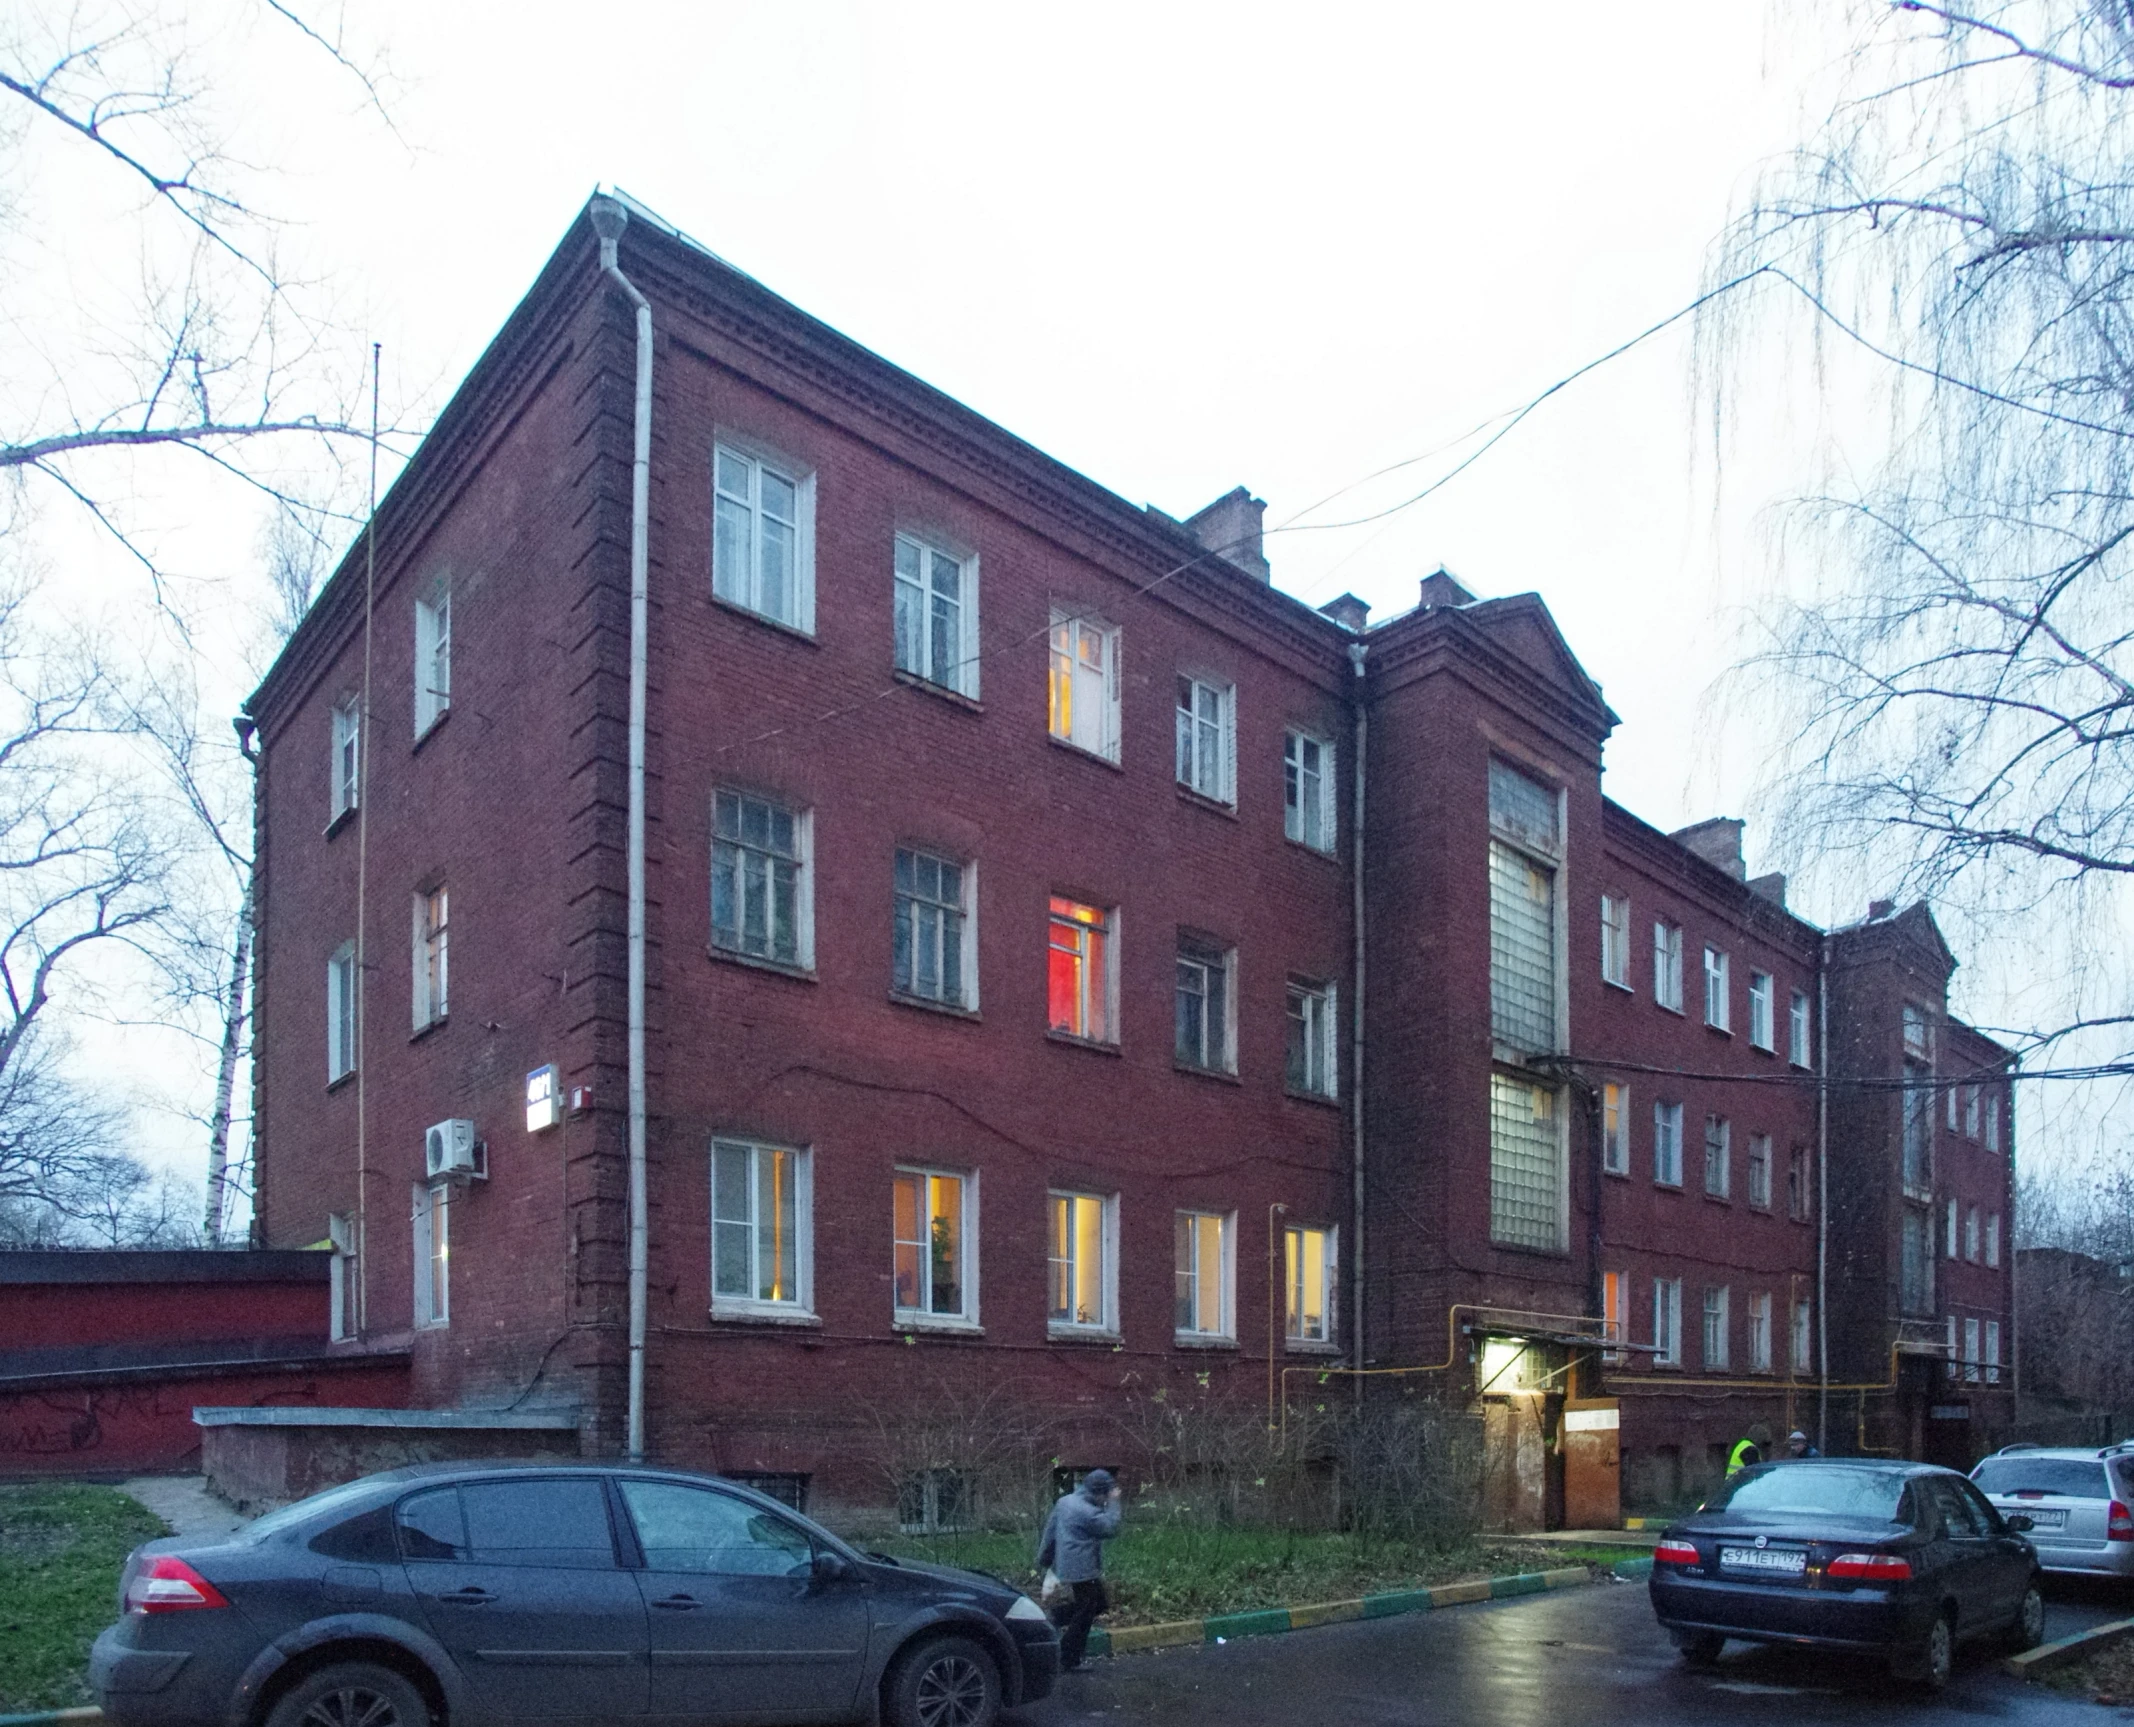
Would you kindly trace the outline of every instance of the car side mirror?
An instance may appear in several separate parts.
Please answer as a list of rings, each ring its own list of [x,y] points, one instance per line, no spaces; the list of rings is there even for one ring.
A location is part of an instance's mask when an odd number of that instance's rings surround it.
[[[2004,1516],[2006,1527],[2012,1532],[2020,1534],[2029,1532],[2035,1527],[2034,1520],[2026,1514],[2017,1513]]]
[[[811,1576],[814,1587],[825,1587],[847,1580],[852,1574],[852,1568],[849,1562],[840,1554],[828,1549],[819,1549],[814,1555],[811,1567]]]

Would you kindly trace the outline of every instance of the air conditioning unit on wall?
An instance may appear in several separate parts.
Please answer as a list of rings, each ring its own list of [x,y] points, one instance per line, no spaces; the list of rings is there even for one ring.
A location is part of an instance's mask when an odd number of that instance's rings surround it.
[[[451,1119],[433,1125],[426,1131],[426,1165],[429,1179],[486,1179],[486,1146],[475,1138],[474,1122],[464,1119]]]

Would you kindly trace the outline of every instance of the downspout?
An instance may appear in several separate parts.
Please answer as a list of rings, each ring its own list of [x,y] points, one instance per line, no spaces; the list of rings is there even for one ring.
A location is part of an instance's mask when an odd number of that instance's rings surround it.
[[[1351,1133],[1353,1234],[1351,1247],[1352,1329],[1356,1400],[1360,1405],[1365,1388],[1360,1375],[1366,1367],[1365,1308],[1365,1107],[1364,1103],[1366,942],[1365,862],[1366,766],[1368,719],[1364,688],[1366,645],[1360,641],[1349,644],[1355,699],[1352,836],[1352,898],[1354,998],[1351,1013]]]
[[[648,1209],[646,1159],[647,1123],[644,1010],[646,964],[645,785],[648,661],[648,535],[653,349],[651,304],[619,269],[617,245],[629,217],[624,205],[609,197],[595,196],[588,213],[599,241],[601,268],[635,307],[636,361],[632,486],[627,851],[627,1006],[629,1234],[627,1456],[633,1463],[644,1458],[645,1346],[647,1322]]]
[[[1829,1067],[1830,1051],[1828,978],[1831,954],[1830,938],[1827,933],[1820,940],[1818,987],[1817,1169],[1817,1282],[1818,1450],[1828,1456],[1829,1376],[1828,1353],[1828,1250],[1830,1225],[1828,1163]]]

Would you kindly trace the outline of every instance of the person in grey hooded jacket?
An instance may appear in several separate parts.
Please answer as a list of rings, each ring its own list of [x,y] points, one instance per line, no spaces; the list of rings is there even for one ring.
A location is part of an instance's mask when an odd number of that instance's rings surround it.
[[[1060,1622],[1062,1670],[1072,1670],[1081,1663],[1091,1624],[1110,1605],[1103,1581],[1102,1544],[1119,1534],[1122,1519],[1121,1492],[1109,1470],[1091,1469],[1076,1490],[1058,1499],[1046,1520],[1035,1561],[1040,1569],[1050,1568],[1073,1593]]]

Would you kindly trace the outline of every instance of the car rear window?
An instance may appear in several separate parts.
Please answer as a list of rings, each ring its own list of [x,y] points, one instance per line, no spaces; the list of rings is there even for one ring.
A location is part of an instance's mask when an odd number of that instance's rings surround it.
[[[2004,1495],[2031,1492],[2070,1497],[2095,1499],[2110,1497],[2104,1466],[2095,1460],[2028,1457],[2020,1454],[1987,1459],[1975,1469],[1972,1479],[1981,1490],[1989,1494]]]
[[[1890,1521],[1896,1518],[1905,1486],[1905,1477],[1881,1471],[1791,1463],[1737,1474],[1706,1506],[1707,1510],[1766,1513],[1806,1513]]]

